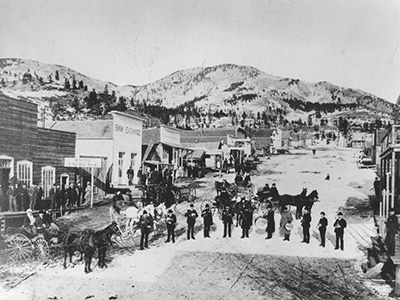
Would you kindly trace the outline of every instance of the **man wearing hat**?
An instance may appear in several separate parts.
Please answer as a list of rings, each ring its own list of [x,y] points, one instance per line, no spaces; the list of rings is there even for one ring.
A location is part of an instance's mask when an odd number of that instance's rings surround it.
[[[231,237],[231,226],[233,222],[233,213],[229,205],[226,205],[222,213],[222,219],[224,226],[224,232],[223,237],[225,238],[228,234],[228,237]]]
[[[187,239],[191,239],[189,238],[195,239],[194,234],[194,227],[196,219],[198,216],[193,204],[190,204],[190,207],[185,214],[185,216],[187,219],[188,228],[187,233]]]
[[[284,241],[289,241],[290,239],[290,234],[293,227],[292,221],[293,223],[293,217],[291,213],[288,208],[288,207],[284,206],[281,214],[280,225],[280,234],[284,236]]]
[[[339,250],[339,246],[341,250],[344,250],[344,228],[348,227],[347,226],[347,223],[343,217],[343,213],[341,212],[339,212],[335,221],[334,224],[336,239],[336,243],[335,250]]]
[[[150,214],[148,214],[146,210],[144,210],[142,215],[139,220],[139,221],[141,232],[140,249],[143,250],[144,250],[144,246],[146,248],[148,248],[148,240],[149,234],[153,226],[153,219]]]
[[[397,216],[395,215],[395,211],[393,208],[389,210],[389,216],[386,222],[386,227],[387,235],[386,233],[385,243],[387,247],[388,251],[388,253],[391,257],[395,255],[395,237],[399,229],[399,225]]]
[[[271,239],[273,234],[275,231],[275,227],[274,212],[272,204],[271,204],[269,205],[268,206],[268,210],[266,218],[267,218],[267,227],[266,229],[267,235],[266,239]]]
[[[176,216],[170,208],[167,212],[166,220],[167,228],[167,238],[166,243],[170,242],[171,239],[174,244],[175,242],[175,231],[174,231],[176,224],[177,220]]]
[[[202,212],[203,221],[204,227],[204,238],[210,238],[209,232],[210,230],[211,225],[213,224],[212,213],[209,207],[209,204],[207,204],[206,203],[205,208]]]
[[[310,232],[311,220],[312,220],[310,212],[308,208],[305,208],[304,213],[302,217],[301,224],[303,228],[303,243],[307,243],[307,245],[310,241]]]

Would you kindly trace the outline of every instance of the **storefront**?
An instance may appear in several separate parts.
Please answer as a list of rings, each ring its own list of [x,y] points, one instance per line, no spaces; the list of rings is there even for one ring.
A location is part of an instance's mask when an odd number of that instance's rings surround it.
[[[0,118],[2,121],[0,124],[0,183],[2,191],[5,192],[10,184],[17,183],[22,186],[23,184],[28,188],[41,185],[44,191],[45,198],[48,197],[49,191],[53,184],[61,184],[63,175],[74,179],[75,173],[64,166],[63,162],[65,157],[75,156],[75,133],[41,128],[37,126],[38,114],[38,108],[36,104],[28,99],[15,98],[0,92]]]
[[[59,121],[52,125],[53,128],[62,129],[66,131],[76,132],[76,157],[87,158],[102,158],[102,167],[96,170],[94,184],[97,189],[96,192],[100,194],[108,191],[109,188],[120,188],[128,186],[127,170],[132,167],[134,174],[133,183],[139,181],[137,176],[141,163],[142,133],[143,119],[137,117],[128,113],[115,112],[111,112],[106,120],[74,121]],[[84,170],[80,172],[83,177],[83,183],[85,186],[90,174]]]

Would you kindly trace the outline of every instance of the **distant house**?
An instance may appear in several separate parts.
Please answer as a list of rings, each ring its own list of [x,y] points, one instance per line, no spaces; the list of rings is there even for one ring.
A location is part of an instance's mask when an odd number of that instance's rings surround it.
[[[288,150],[289,148],[291,138],[292,134],[291,130],[288,129],[284,127],[278,127],[274,136],[273,142],[273,146],[274,152],[284,152]]]
[[[363,132],[353,132],[350,144],[351,144],[351,147],[355,148],[359,148],[363,149],[365,145],[365,141],[366,139],[367,133]]]
[[[182,146],[195,150],[192,153],[188,154],[187,158],[188,160],[203,161],[204,158],[204,167],[211,169],[215,169],[216,167],[217,157],[222,157],[222,152],[221,148],[222,144],[220,140],[215,142],[191,143],[182,143]]]
[[[249,132],[252,142],[253,142],[255,151],[260,155],[266,155],[270,154],[273,146],[273,141],[277,131],[276,129],[254,129]]]
[[[142,163],[146,166],[150,167],[151,169],[156,168],[160,171],[166,167],[170,168],[177,167],[182,167],[185,172],[186,168],[186,164],[184,160],[187,155],[193,151],[186,147],[182,146],[181,139],[184,135],[185,131],[168,126],[162,125],[160,127],[145,129],[143,130],[142,159]]]

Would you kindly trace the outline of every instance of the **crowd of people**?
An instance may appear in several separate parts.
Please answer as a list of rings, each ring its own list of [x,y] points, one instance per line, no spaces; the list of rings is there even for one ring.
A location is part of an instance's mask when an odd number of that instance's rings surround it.
[[[60,185],[54,184],[48,192],[48,197],[45,198],[44,192],[41,185],[33,185],[28,188],[25,184],[18,183],[9,185],[5,192],[0,185],[0,206],[1,212],[13,212],[26,211],[27,209],[38,210],[46,208],[50,208],[53,210],[84,206],[89,205],[91,186],[89,181],[85,190],[83,190],[80,181],[76,183],[71,183],[62,189]],[[45,200],[50,200],[50,207],[43,202]]]

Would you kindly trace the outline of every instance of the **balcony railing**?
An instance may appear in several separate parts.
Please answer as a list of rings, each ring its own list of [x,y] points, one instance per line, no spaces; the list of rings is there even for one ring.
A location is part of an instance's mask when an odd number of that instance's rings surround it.
[[[399,147],[400,147],[400,125],[392,125],[392,126],[387,132],[383,138],[381,144],[381,152],[382,154],[390,148]]]

